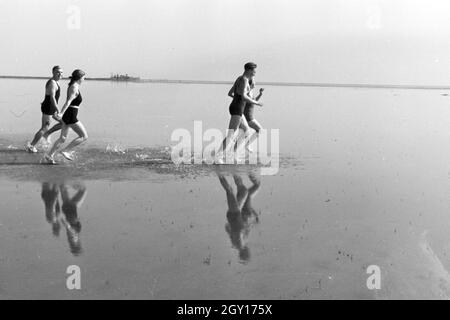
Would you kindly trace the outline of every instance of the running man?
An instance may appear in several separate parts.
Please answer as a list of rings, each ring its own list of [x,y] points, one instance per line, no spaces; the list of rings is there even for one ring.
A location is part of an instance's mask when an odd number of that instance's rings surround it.
[[[41,104],[41,110],[42,114],[41,127],[36,133],[31,143],[26,146],[27,151],[34,153],[38,152],[35,146],[41,138],[48,139],[49,135],[61,129],[62,125],[59,123],[49,129],[52,117],[56,120],[55,116],[58,112],[57,106],[60,95],[60,90],[59,81],[62,77],[63,71],[60,66],[54,66],[52,69],[53,76],[47,81],[45,89],[45,96],[44,100]]]
[[[250,81],[256,74],[256,70],[257,64],[250,62],[244,65],[244,73],[237,78],[233,86],[233,100],[230,105],[229,110],[231,117],[229,124],[227,136],[223,141],[221,146],[216,154],[216,160],[218,164],[223,163],[222,159],[220,159],[222,153],[227,151],[227,147],[231,141],[233,143],[239,134],[238,128],[241,128],[245,134],[249,131],[249,127],[246,119],[243,115],[246,103],[262,106],[263,104],[251,98],[250,94],[251,92]]]
[[[250,144],[256,139],[262,127],[258,121],[254,117],[254,104],[247,102],[245,105],[244,114],[246,121],[247,119],[248,126],[257,132],[249,138],[246,143],[246,149],[251,152]],[[255,77],[253,77],[249,80],[250,88],[250,92],[249,96],[253,99],[253,98],[257,101],[259,101],[263,94],[264,88],[260,88],[258,96],[255,99],[253,96],[253,90],[255,87]],[[234,96],[235,86],[233,85],[228,94],[232,99]],[[245,129],[241,124],[240,128],[245,131]]]
[[[78,136],[66,146],[66,147],[59,151],[66,159],[72,161],[73,159],[71,152],[75,147],[87,141],[88,137],[87,131],[81,122],[77,117],[79,107],[82,101],[82,97],[79,88],[85,77],[85,72],[81,70],[77,69],[73,71],[67,92],[67,99],[62,108],[60,113],[55,116],[59,119],[62,119],[62,126],[60,139],[56,140],[49,153],[44,156],[44,159],[51,164],[55,164],[54,155],[62,143],[63,144],[66,140],[70,129],[72,129]]]

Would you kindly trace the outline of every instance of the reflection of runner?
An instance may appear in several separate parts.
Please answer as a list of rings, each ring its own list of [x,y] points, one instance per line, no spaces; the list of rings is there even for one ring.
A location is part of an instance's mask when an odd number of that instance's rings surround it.
[[[57,106],[60,95],[60,87],[58,82],[62,76],[62,70],[58,65],[52,68],[53,77],[47,81],[45,89],[45,96],[44,100],[41,105],[42,118],[41,123],[41,127],[36,133],[31,143],[27,144],[27,151],[33,153],[37,153],[36,145],[43,136],[47,140],[50,134],[61,129],[61,124],[59,123],[50,129],[49,129],[51,118],[55,116],[58,112]]]
[[[251,200],[258,190],[260,186],[259,180],[253,175],[249,175],[250,179],[253,183],[252,187],[248,189],[244,184],[241,177],[236,174],[233,175],[235,183],[237,187],[237,191],[235,196],[233,189],[230,185],[227,180],[222,174],[218,174],[220,183],[226,192],[228,206],[227,215],[227,223],[225,227],[231,241],[232,247],[238,250],[240,262],[245,263],[250,262],[250,250],[245,243],[252,225],[259,222],[257,213],[252,207]],[[254,217],[255,221],[252,221],[252,217]]]
[[[58,216],[60,215],[60,208],[58,199],[59,191],[58,186],[51,182],[43,182],[42,185],[41,197],[44,202],[45,208],[45,214],[47,222],[52,225],[52,232],[54,236],[59,236],[60,228],[60,224],[58,220]]]
[[[74,196],[71,197],[69,193],[68,186],[65,184],[60,185],[60,190],[63,203],[61,208],[64,215],[63,219],[61,219],[66,229],[70,250],[73,255],[78,255],[82,253],[82,249],[79,234],[81,230],[81,224],[79,220],[77,210],[82,204],[85,198],[87,193],[85,185],[72,185],[77,190]]]
[[[253,217],[255,218],[255,222],[258,223],[259,221],[258,214],[251,204],[252,200],[257,193],[260,187],[260,180],[256,177],[254,173],[250,173],[248,176],[253,185],[248,189],[248,195],[244,204],[242,208],[242,215],[249,218]]]

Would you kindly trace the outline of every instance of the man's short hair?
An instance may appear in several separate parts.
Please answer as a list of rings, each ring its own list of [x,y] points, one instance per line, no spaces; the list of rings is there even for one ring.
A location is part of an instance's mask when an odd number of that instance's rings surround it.
[[[52,72],[54,72],[59,69],[60,69],[62,68],[58,65],[57,65],[52,68]]]
[[[257,66],[256,64],[252,62],[249,62],[245,64],[244,67],[245,70],[251,70],[256,68]]]

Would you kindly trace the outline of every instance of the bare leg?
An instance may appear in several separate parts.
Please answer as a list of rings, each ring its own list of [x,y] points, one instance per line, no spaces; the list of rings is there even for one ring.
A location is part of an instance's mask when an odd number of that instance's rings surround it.
[[[49,152],[48,155],[50,158],[53,158],[54,154],[61,144],[62,144],[66,141],[69,129],[69,126],[65,125],[63,125],[61,130],[61,134],[59,138],[55,142]]]
[[[229,211],[235,214],[240,214],[240,209],[235,195],[232,188],[229,184],[224,175],[220,174],[219,175],[219,180],[222,186],[226,192],[228,207],[228,211]]]
[[[45,214],[47,222],[52,223],[56,220],[56,203],[58,199],[59,191],[60,190],[55,187],[56,185],[54,183],[50,182],[46,182],[42,183],[42,198],[44,202],[45,208]]]
[[[82,251],[82,248],[80,239],[79,234],[81,230],[81,225],[80,221],[78,217],[77,210],[83,201],[86,195],[86,189],[81,189],[77,191],[76,195],[70,197],[68,190],[68,186],[63,183],[60,187],[63,203],[64,224],[66,228],[67,237],[71,252],[75,255],[79,255]]]
[[[242,240],[246,237],[246,233],[247,228],[242,218],[242,202],[244,202],[248,194],[246,187],[244,186],[240,177],[234,177],[238,190],[236,196],[234,193],[232,188],[223,175],[219,174],[219,180],[226,192],[228,205],[227,218],[228,223],[225,227],[233,247],[239,251],[239,257],[241,261],[245,262],[249,260],[250,256],[249,250]]]
[[[62,126],[62,123],[60,122],[56,124],[46,132],[45,133],[43,136],[44,139],[46,139],[53,133],[59,130],[61,130]]]
[[[220,154],[222,152],[226,151],[226,149],[230,141],[234,140],[234,139],[238,133],[237,129],[238,129],[243,117],[238,115],[232,115],[229,124],[228,130],[227,137],[223,140],[222,145],[216,153],[216,154]]]
[[[248,123],[249,127],[253,128],[258,134],[259,132],[262,128],[262,127],[259,122],[255,119],[254,119],[249,122]]]
[[[260,131],[262,128],[262,127],[256,119],[254,119],[247,124],[256,131],[256,132],[252,134],[246,143],[246,145],[247,147],[251,145],[251,143],[257,139]]]
[[[61,152],[69,152],[77,146],[83,143],[88,140],[88,135],[86,130],[80,120],[77,123],[70,125],[70,129],[71,127],[78,135],[78,137],[71,141],[66,147],[61,150]]]
[[[43,136],[49,129],[51,116],[43,114],[42,113],[42,118],[41,123],[42,121],[41,127],[36,133],[31,143],[30,144],[31,146],[35,146]]]
[[[242,208],[248,196],[248,189],[244,184],[241,177],[237,174],[234,174],[233,176],[235,183],[237,187],[236,200],[237,198],[237,204],[239,208],[239,210],[242,210]]]
[[[244,115],[242,118],[242,120],[239,126],[239,131],[236,137],[236,141],[234,145],[234,150],[237,151],[238,147],[241,145],[242,141],[245,141],[245,139],[249,131],[249,125]]]
[[[248,176],[253,185],[248,189],[248,196],[244,205],[245,211],[248,212],[256,212],[252,207],[251,203],[251,199],[256,195],[260,187],[261,183],[260,184],[260,179],[256,177],[254,173],[250,173]]]
[[[245,116],[242,116],[242,120],[239,127],[242,130],[239,130],[238,136],[236,137],[236,141],[235,148],[234,146],[235,152],[242,144],[242,143],[246,141],[246,137],[249,132],[250,128]]]

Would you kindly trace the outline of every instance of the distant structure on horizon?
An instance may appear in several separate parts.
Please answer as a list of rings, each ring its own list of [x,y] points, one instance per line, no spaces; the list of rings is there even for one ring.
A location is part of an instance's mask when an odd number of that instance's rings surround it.
[[[132,77],[127,74],[123,75],[124,74],[111,74],[110,80],[117,81],[139,81],[140,79],[140,77]]]

